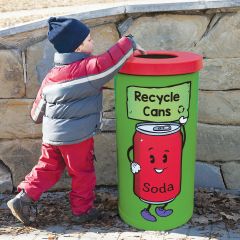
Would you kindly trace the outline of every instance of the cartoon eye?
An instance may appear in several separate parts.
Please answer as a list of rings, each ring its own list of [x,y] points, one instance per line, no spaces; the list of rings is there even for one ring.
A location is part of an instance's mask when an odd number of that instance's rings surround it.
[[[154,163],[155,161],[155,156],[154,155],[150,155],[150,163]]]
[[[163,157],[163,162],[166,163],[167,161],[167,157],[168,159],[167,154],[164,154]]]

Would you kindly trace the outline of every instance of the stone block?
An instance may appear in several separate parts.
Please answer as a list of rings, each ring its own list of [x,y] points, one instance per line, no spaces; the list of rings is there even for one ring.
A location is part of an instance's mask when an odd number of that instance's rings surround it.
[[[97,184],[100,185],[114,185],[117,183],[116,172],[116,165],[117,167],[116,158],[116,143],[115,134],[113,133],[101,133],[95,137],[95,153],[97,161],[95,162],[97,178]]]
[[[133,23],[133,19],[134,18],[130,17],[128,18],[124,21],[118,25],[118,29],[122,37],[123,36],[124,36],[128,29]]]
[[[12,176],[13,186],[16,187],[25,177],[37,163],[39,158],[41,154],[41,144],[43,142],[39,139],[26,139],[22,140],[18,139],[19,140],[5,141],[1,140],[0,149],[0,158],[6,166],[10,169]],[[70,183],[71,181],[66,171],[65,171],[61,179],[55,186],[51,188],[51,190],[70,189]]]
[[[110,89],[114,89],[114,78],[110,80],[110,81],[105,84],[105,88],[106,87]]]
[[[0,50],[0,86],[1,84],[0,93],[0,98],[20,98],[24,96],[25,94],[24,74],[23,69],[23,65],[20,53],[15,50]]]
[[[110,119],[115,119],[115,111],[111,111],[107,112],[103,112],[103,118]]]
[[[236,89],[240,89],[240,83],[239,79],[240,71],[239,64],[240,66],[240,58],[218,58],[216,59],[204,59],[204,66],[200,73],[200,89],[205,90],[223,90]]]
[[[240,126],[230,126],[214,125],[199,123],[198,126],[198,136],[197,155],[197,159],[203,161],[223,161],[240,160],[240,150],[239,152],[240,144]]]
[[[115,24],[111,23],[109,24],[105,24],[100,26],[92,27],[91,30],[91,36],[94,41],[94,50],[93,54],[96,55],[100,54],[106,51],[107,50],[118,41],[119,37]]]
[[[103,92],[103,118],[107,121],[103,121],[103,131],[105,131],[107,129],[114,127],[113,124],[116,125],[111,121],[109,121],[107,120],[111,120],[115,118],[115,106],[114,91],[111,89],[104,89]],[[110,124],[110,126],[106,126],[109,124]]]
[[[137,41],[144,49],[149,50],[187,50],[194,46],[201,38],[205,31],[208,25],[209,21],[208,17],[204,16],[196,15],[189,15],[162,14],[152,17],[141,17],[133,21],[133,24],[129,28],[125,34],[131,34],[135,37]]]
[[[105,132],[115,132],[116,130],[116,121],[115,119],[111,119],[103,118],[103,124],[102,131]]]
[[[41,147],[41,139],[16,139],[18,140],[5,141],[1,140],[0,149],[0,158],[6,166],[10,169],[12,176],[13,186],[15,187],[24,179],[25,175],[29,173],[35,164],[37,163],[41,153],[40,149]],[[95,136],[95,151],[97,162],[95,162],[97,178],[97,185],[115,185],[117,180],[116,179],[116,154],[115,133],[103,133]],[[51,190],[70,189],[71,184],[70,183],[71,181],[66,171],[65,171],[61,179]]]
[[[35,98],[36,96],[42,81],[45,77],[48,72],[54,65],[53,61],[54,57],[54,54],[56,51],[53,46],[48,40],[45,40],[40,42],[29,47],[27,50],[26,60],[27,64],[27,75],[26,90],[26,94],[27,98]]]
[[[40,152],[41,140],[36,140],[31,139],[27,140],[13,140],[7,141],[1,140],[0,149],[0,158],[3,162],[10,170],[12,174],[13,185],[16,187],[20,181],[24,180],[25,175],[28,173],[37,162],[40,155]]]
[[[105,89],[103,91],[103,111],[105,112],[109,112],[114,110],[115,106],[114,96],[114,92],[113,90]]]
[[[234,90],[232,91],[200,91],[199,94],[199,121],[202,123],[218,124],[227,125],[240,125],[240,119],[239,115],[240,111],[240,91],[238,90]]]
[[[215,166],[210,164],[200,162],[196,162],[195,182],[195,187],[211,188],[224,189],[225,189],[225,187],[221,172],[220,167]]]
[[[12,48],[21,50],[22,51],[26,50],[27,47],[33,44],[42,40],[47,37],[47,28],[40,28],[36,27],[35,29],[25,28],[24,30],[24,26],[20,26],[22,27],[16,27],[13,29],[7,28],[9,29],[5,29],[6,31],[9,30],[9,34],[8,35],[4,34],[6,36],[1,37],[0,48],[1,49],[12,49]],[[18,30],[22,30],[22,32],[18,32]]]
[[[91,36],[94,41],[94,49],[95,49],[93,53],[95,55],[101,54],[108,50],[111,47],[119,40],[119,35],[116,28],[115,24],[111,23],[107,24],[105,24],[100,26],[92,27],[91,30]],[[114,88],[114,81],[112,80],[105,84],[106,87],[110,88]]]
[[[114,23],[122,21],[125,17],[125,15],[124,14],[120,14],[118,15],[108,16],[104,17],[88,19],[86,20],[81,20],[89,27],[94,27],[107,24]]]
[[[212,19],[214,22],[214,24],[210,24],[210,26],[200,41],[196,45],[196,46],[193,50],[202,54],[207,58],[238,58],[240,55],[240,51],[239,47],[240,43],[240,33],[239,29],[240,19],[240,12],[235,13],[220,14],[215,17],[218,19]]]
[[[8,169],[2,162],[0,159],[0,193],[11,192],[12,192],[13,186],[11,177],[11,173]]]
[[[4,139],[27,138],[36,138],[41,137],[42,134],[41,129],[41,125],[37,124],[36,124],[31,120],[30,113],[33,101],[30,99],[1,99],[0,102],[0,113],[1,123],[0,134],[0,138]]]
[[[223,164],[222,164],[221,168],[223,173],[224,180],[226,184],[227,188],[236,190],[240,190],[240,162],[236,162],[232,161],[233,162],[227,162]],[[239,151],[239,148],[238,149]]]
[[[238,5],[238,0],[225,1],[219,0],[210,1],[212,0],[206,0],[201,2],[197,1],[188,1],[190,0],[183,1],[170,0],[166,1],[152,1],[146,2],[142,1],[138,1],[134,5],[134,1],[126,5],[126,9],[125,12],[128,13],[139,13],[144,12],[142,13],[159,12],[184,11],[189,12],[199,12],[199,10],[204,10],[207,12],[214,13],[217,11],[234,11],[235,7],[236,9]]]

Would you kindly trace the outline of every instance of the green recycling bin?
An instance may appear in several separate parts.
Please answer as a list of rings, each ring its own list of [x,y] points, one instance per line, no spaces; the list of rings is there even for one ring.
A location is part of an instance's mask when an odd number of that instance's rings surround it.
[[[169,230],[180,226],[187,222],[193,214],[194,200],[194,183],[198,100],[198,87],[199,71],[202,67],[202,56],[189,52],[163,51],[148,51],[143,56],[139,53],[131,56],[120,70],[115,79],[115,100],[118,176],[119,201],[118,206],[120,216],[124,222],[139,229],[148,230]]]

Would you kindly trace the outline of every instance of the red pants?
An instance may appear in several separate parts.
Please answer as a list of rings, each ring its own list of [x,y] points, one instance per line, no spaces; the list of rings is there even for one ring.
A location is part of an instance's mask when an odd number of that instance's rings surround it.
[[[32,170],[25,178],[25,180],[18,185],[18,190],[24,189],[30,198],[36,201],[40,198],[41,194],[51,188],[60,178],[66,166],[70,176],[72,179],[72,189],[69,195],[72,211],[74,215],[79,215],[88,211],[93,206],[93,202],[95,198],[95,194],[94,192],[96,181],[94,166],[93,137],[77,144],[57,146],[46,144],[42,144],[42,154],[37,165]]]

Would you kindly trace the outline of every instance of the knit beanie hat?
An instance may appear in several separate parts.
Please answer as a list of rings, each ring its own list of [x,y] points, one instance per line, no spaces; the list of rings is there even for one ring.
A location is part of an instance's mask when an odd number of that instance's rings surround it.
[[[53,44],[55,49],[60,53],[63,53],[74,52],[77,48],[86,38],[89,35],[90,31],[88,27],[84,24],[78,20],[71,18],[57,17],[51,17],[48,21],[49,27],[48,36],[48,40]]]

